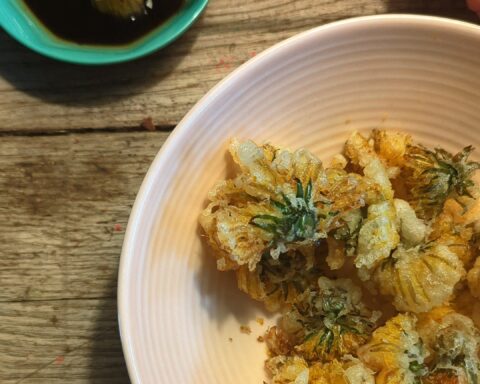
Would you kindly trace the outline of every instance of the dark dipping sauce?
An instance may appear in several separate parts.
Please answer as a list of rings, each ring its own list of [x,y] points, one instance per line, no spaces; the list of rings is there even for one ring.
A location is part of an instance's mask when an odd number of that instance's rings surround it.
[[[135,17],[135,19],[122,19],[101,13],[94,8],[89,0],[23,0],[31,11],[48,30],[61,39],[84,45],[91,45],[116,46],[129,44],[141,38],[157,28],[182,8],[185,0],[153,0],[153,9],[147,9],[146,13]]]

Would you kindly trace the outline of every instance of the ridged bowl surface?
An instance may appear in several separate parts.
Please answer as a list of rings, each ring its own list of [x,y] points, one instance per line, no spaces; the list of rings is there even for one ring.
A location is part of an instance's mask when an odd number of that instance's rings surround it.
[[[339,151],[350,131],[382,128],[406,131],[427,145],[437,145],[453,151],[469,144],[480,146],[480,28],[466,23],[430,17],[393,15],[352,19],[313,29],[279,44],[256,57],[229,76],[203,98],[177,127],[154,161],[141,188],[131,214],[121,259],[118,294],[121,335],[130,376],[134,384],[261,384],[264,377],[265,346],[256,339],[274,319],[238,290],[232,274],[217,272],[212,258],[202,241],[197,221],[208,191],[216,180],[224,178],[230,166],[226,150],[229,140],[234,137],[272,143],[291,148],[306,147],[323,159],[327,159]],[[249,335],[240,332],[240,325],[249,325],[253,332]],[[259,316],[267,320],[263,326],[255,320]]]

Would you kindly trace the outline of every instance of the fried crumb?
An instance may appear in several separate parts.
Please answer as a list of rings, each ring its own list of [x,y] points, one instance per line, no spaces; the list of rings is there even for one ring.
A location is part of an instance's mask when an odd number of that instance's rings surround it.
[[[230,337],[228,338],[229,342],[233,342],[233,338]]]
[[[258,317],[257,316],[256,321],[259,325],[263,325],[264,323],[264,319],[262,317]]]
[[[263,343],[264,341],[264,337],[262,336],[258,336],[257,339],[258,342]]]
[[[149,131],[155,131],[156,129],[156,128],[151,117],[148,117],[144,119],[141,124],[141,127]]]
[[[241,333],[247,334],[248,335],[252,333],[250,332],[252,332],[250,327],[245,325],[241,325],[240,328]]]

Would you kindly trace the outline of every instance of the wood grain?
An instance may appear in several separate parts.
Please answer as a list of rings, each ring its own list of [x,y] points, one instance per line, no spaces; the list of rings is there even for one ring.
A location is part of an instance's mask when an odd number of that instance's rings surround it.
[[[86,299],[82,300],[65,300],[13,303],[1,303],[0,308],[0,384],[24,384],[45,383],[52,384],[77,383],[101,383],[124,384],[129,383],[128,375],[123,357],[118,331],[116,316],[116,304],[114,299]]]
[[[148,57],[132,63],[105,67],[84,67],[55,62],[41,57],[22,47],[4,34],[0,35],[0,131],[15,133],[19,131],[56,131],[76,129],[136,128],[144,117],[151,116],[157,124],[163,127],[172,127],[213,86],[235,68],[266,48],[297,33],[328,22],[349,17],[390,12],[403,13],[418,13],[440,15],[475,21],[476,17],[465,8],[465,0],[247,0],[240,2],[229,0],[211,0],[206,11],[200,19],[183,37],[167,48]]]
[[[114,298],[118,263],[123,236],[131,206],[145,174],[153,158],[167,137],[168,132],[134,132],[130,133],[102,133],[55,135],[32,137],[0,137],[0,264],[0,301],[43,300],[74,298]]]
[[[183,37],[162,51],[133,63],[104,67],[82,67],[52,61],[34,54],[0,32],[0,235],[0,384],[129,383],[118,336],[115,295],[117,270],[123,235],[132,203],[148,167],[172,128],[204,93],[235,68],[266,48],[301,31],[332,21],[349,17],[389,12],[434,14],[476,22],[475,16],[467,11],[463,0],[261,0],[212,0],[200,20]],[[140,129],[139,124],[148,115],[163,131],[148,132]]]

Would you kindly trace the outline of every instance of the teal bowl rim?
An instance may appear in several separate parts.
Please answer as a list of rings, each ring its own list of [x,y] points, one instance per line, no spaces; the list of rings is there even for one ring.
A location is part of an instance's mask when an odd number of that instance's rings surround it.
[[[4,0],[5,2],[0,8],[0,26],[12,37],[22,44],[34,51],[47,57],[70,63],[90,65],[99,65],[119,63],[140,58],[164,47],[182,35],[195,21],[206,7],[208,0],[187,0],[185,5],[173,16],[161,26],[141,39],[129,45],[114,47],[105,46],[83,45],[72,43],[55,36],[31,13],[21,0]]]

